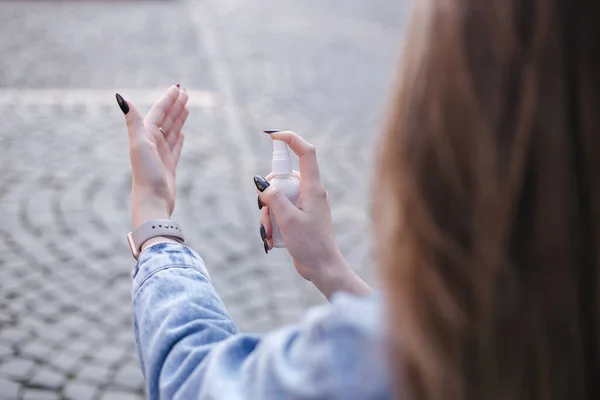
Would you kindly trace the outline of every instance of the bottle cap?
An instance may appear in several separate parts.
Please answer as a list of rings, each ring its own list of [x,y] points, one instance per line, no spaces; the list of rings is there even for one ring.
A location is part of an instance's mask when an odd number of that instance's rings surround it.
[[[272,172],[276,175],[291,175],[293,170],[292,167],[292,161],[287,143],[283,141],[277,140],[273,140]]]

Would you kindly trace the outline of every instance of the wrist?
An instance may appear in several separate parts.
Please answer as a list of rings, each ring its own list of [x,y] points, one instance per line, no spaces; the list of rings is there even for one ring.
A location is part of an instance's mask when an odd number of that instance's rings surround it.
[[[147,197],[138,202],[132,202],[132,218],[134,229],[138,227],[145,222],[154,219],[171,219],[171,213],[167,201],[155,198]]]
[[[165,236],[157,236],[159,237],[154,237],[149,239],[145,242],[142,244],[140,254],[146,249],[151,246],[155,244],[162,243],[180,243],[176,240]]]
[[[313,282],[319,291],[320,291],[329,301],[336,292],[344,292],[359,296],[365,295],[371,292],[371,288],[348,266],[344,267],[329,273],[320,275],[318,279]]]
[[[180,228],[177,223],[168,219],[151,219],[143,223],[127,235],[128,242],[133,256],[136,260],[139,260],[140,254],[148,247],[159,242],[175,242],[184,244],[185,240]]]
[[[318,289],[329,299],[338,291],[342,291],[358,295],[363,295],[369,293],[370,289],[358,276],[352,269],[339,250],[327,262],[321,263],[319,267],[311,269],[315,272],[308,277]]]
[[[350,269],[349,265],[337,247],[336,252],[330,257],[320,262],[316,267],[311,269],[315,273],[310,277],[312,282],[319,281],[326,283],[339,281],[344,276],[345,276]]]

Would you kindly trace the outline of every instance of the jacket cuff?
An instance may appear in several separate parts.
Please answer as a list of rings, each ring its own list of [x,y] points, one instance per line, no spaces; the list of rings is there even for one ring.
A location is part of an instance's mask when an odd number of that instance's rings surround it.
[[[169,268],[189,268],[194,269],[203,275],[210,281],[210,277],[202,259],[197,253],[187,246],[183,244],[170,242],[159,242],[148,247],[142,252],[137,263],[132,272],[133,288],[133,294],[149,278],[157,272]]]

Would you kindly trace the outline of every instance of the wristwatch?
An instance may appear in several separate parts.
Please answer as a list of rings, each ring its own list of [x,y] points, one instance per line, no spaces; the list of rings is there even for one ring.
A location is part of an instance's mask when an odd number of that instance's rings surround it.
[[[185,243],[185,241],[181,229],[178,224],[173,221],[165,219],[153,219],[144,223],[128,234],[127,238],[133,257],[138,260],[142,245],[147,241],[155,237],[162,236],[173,239],[181,243]]]

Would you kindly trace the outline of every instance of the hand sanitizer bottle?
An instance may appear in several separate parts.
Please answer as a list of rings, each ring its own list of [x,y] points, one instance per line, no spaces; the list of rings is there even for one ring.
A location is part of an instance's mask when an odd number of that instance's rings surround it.
[[[298,199],[299,189],[299,180],[293,176],[292,161],[289,148],[285,142],[277,140],[273,140],[272,174],[274,174],[274,178],[270,180],[270,184],[277,188],[288,197],[292,204],[296,205]],[[270,210],[270,218],[272,226],[272,234],[273,246],[276,248],[284,248],[285,246],[283,239],[272,210]]]

